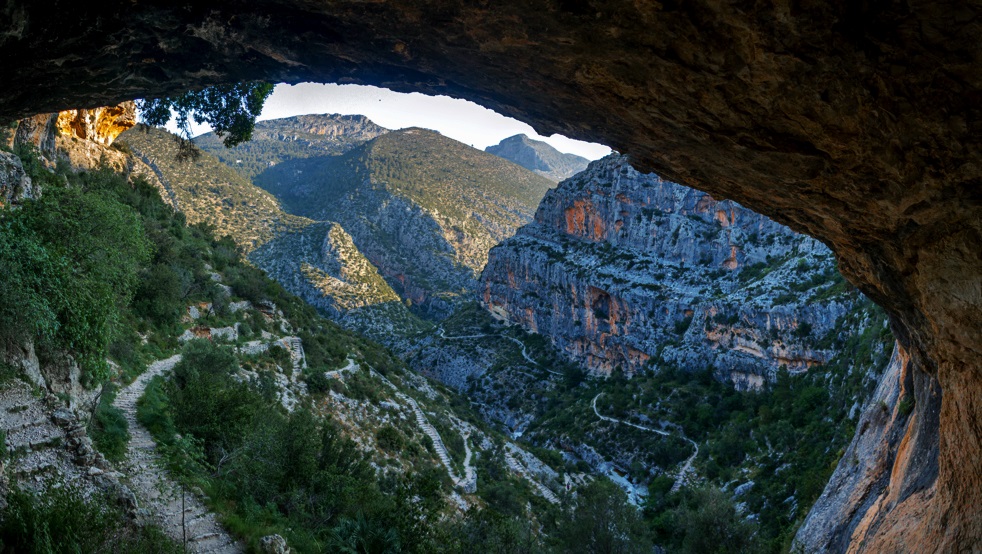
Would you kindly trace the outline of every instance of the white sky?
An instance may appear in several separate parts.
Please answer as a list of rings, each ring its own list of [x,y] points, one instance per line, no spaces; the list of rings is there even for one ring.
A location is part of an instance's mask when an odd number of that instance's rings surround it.
[[[538,136],[529,125],[504,116],[471,102],[442,96],[428,96],[417,93],[407,94],[370,86],[303,83],[295,86],[278,84],[266,103],[259,120],[283,118],[296,115],[330,113],[364,115],[379,125],[393,130],[415,126],[432,129],[461,142],[482,149],[512,135],[523,133],[531,138],[547,142],[561,152],[573,153],[592,160],[608,155],[611,150],[606,146],[574,140],[558,134],[547,137]],[[192,130],[195,135],[210,131],[209,127],[196,125],[192,123]],[[175,131],[172,121],[168,128]]]

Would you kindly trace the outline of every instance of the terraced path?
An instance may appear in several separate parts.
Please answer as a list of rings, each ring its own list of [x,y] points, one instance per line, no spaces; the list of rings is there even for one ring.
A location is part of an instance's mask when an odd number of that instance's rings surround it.
[[[123,411],[128,422],[131,439],[127,449],[127,456],[120,468],[125,475],[124,480],[137,496],[139,507],[174,539],[186,543],[189,552],[227,554],[243,552],[243,548],[226,532],[217,519],[193,493],[182,494],[182,488],[167,474],[153,439],[148,430],[136,420],[136,403],[143,394],[148,383],[154,377],[172,369],[181,359],[180,354],[170,358],[152,363],[145,372],[117,395],[114,405]]]

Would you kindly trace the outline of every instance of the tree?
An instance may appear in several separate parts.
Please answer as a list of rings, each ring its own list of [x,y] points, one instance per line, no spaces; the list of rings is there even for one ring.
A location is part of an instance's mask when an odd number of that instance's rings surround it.
[[[756,552],[758,548],[755,537],[755,525],[745,520],[737,510],[732,500],[719,489],[709,488],[696,491],[683,508],[676,521],[684,525],[685,533],[682,552],[700,553],[737,554]]]
[[[605,478],[599,478],[586,486],[578,490],[575,506],[567,512],[567,517],[561,520],[557,534],[562,552],[593,554],[638,553],[651,551],[651,546],[644,529],[637,509],[627,503],[625,494],[614,484]]]
[[[143,120],[147,125],[160,127],[166,125],[174,115],[182,139],[181,144],[183,153],[196,152],[191,142],[190,119],[199,124],[208,123],[216,135],[223,138],[223,143],[228,149],[246,141],[250,140],[256,120],[274,86],[269,83],[257,81],[227,85],[218,85],[199,90],[186,92],[179,96],[140,100],[136,102]]]

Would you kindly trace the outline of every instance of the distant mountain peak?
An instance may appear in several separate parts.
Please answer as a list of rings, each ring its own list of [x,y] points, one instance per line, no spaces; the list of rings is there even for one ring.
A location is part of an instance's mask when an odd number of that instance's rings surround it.
[[[547,143],[532,139],[524,134],[517,134],[500,141],[498,145],[489,146],[485,151],[513,162],[554,182],[558,182],[568,178],[585,169],[589,163],[588,159],[572,154],[562,153]]]

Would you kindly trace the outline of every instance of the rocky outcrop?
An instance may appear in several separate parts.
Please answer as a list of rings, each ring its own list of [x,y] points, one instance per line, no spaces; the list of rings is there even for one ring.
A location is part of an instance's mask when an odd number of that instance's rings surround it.
[[[109,147],[119,135],[137,124],[135,102],[127,101],[114,106],[85,109],[71,109],[56,113],[35,115],[18,121],[15,132],[16,143],[31,144],[45,157],[53,162],[59,154],[71,160],[73,150],[78,149],[71,142]],[[93,146],[92,150],[101,151]]]
[[[90,141],[105,146],[110,146],[117,137],[122,133],[136,125],[136,111],[134,102],[124,102],[115,106],[86,109],[76,109],[59,112],[54,125],[62,135]]]
[[[31,179],[26,174],[20,159],[14,154],[7,152],[0,152],[0,208],[10,205],[15,205],[26,199],[37,198],[40,194],[40,189],[34,186]]]
[[[552,181],[557,183],[574,175],[587,167],[589,160],[576,155],[560,152],[547,143],[530,139],[524,133],[503,139],[498,145],[489,146],[484,150],[490,153],[509,160]]]
[[[982,418],[980,357],[982,306],[978,183],[982,174],[982,112],[976,110],[982,45],[978,40],[979,6],[947,1],[730,4],[709,1],[644,3],[557,2],[534,8],[519,0],[474,5],[453,0],[327,3],[218,0],[203,7],[155,3],[127,5],[90,3],[67,18],[58,2],[14,0],[0,15],[1,82],[14,84],[0,98],[0,115],[11,120],[42,111],[112,104],[132,97],[180,93],[192,86],[259,78],[275,81],[357,82],[466,98],[537,125],[538,133],[555,132],[603,143],[631,156],[636,166],[737,201],[826,243],[837,254],[843,274],[889,312],[894,332],[923,377],[913,380],[919,395],[944,390],[934,415],[917,409],[911,425],[939,437],[937,492],[929,501],[905,497],[869,513],[873,527],[902,538],[912,550],[977,549],[982,543],[982,519],[974,508],[982,503],[982,441],[975,422]],[[892,483],[934,481],[934,475],[890,459],[880,470]],[[881,552],[887,534],[873,534],[856,549]],[[907,525],[906,510],[922,510],[918,526]]]
[[[136,124],[136,111],[134,102],[124,102],[115,106],[90,109],[74,109],[56,113],[35,115],[15,122],[12,129],[11,146],[24,146],[35,149],[43,162],[50,168],[60,163],[65,163],[74,171],[88,171],[104,166],[126,174],[131,178],[139,177],[158,187],[163,187],[152,169],[141,161],[116,148],[108,148],[118,136]]]
[[[839,319],[851,309],[852,297],[833,294],[839,278],[829,249],[731,201],[718,201],[706,194],[633,169],[622,156],[610,155],[545,195],[533,222],[491,251],[482,279],[482,302],[493,315],[544,335],[571,358],[605,374],[619,367],[635,373],[651,361],[700,370],[710,365],[740,388],[758,388],[783,366],[794,373],[827,362],[835,352],[819,340],[835,330]]]

